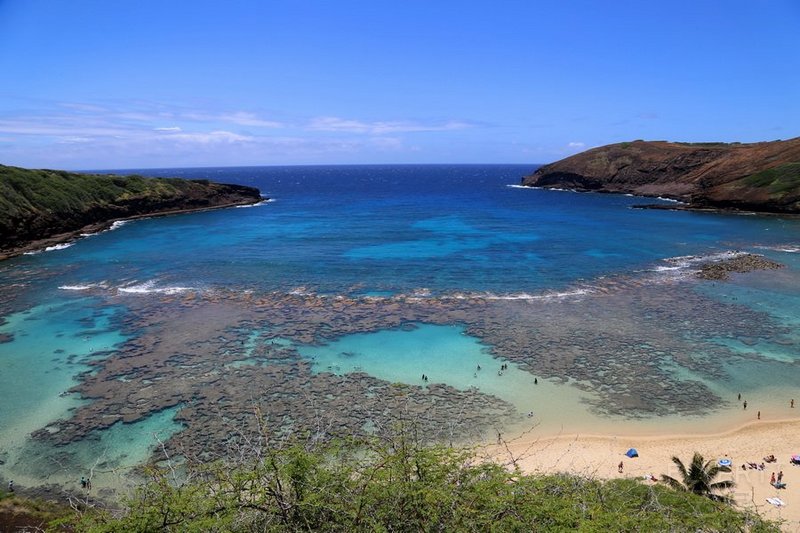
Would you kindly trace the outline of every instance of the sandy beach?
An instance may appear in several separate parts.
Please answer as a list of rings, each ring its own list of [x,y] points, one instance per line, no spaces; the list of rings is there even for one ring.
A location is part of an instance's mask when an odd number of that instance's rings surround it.
[[[800,419],[753,422],[727,432],[712,435],[628,436],[607,436],[566,434],[553,437],[537,437],[535,428],[527,434],[511,439],[502,446],[493,445],[489,451],[499,460],[507,462],[513,457],[525,472],[534,473],[568,472],[592,478],[608,479],[621,477],[642,478],[651,474],[658,478],[663,474],[679,477],[671,458],[677,455],[686,465],[690,462],[694,451],[700,452],[706,460],[728,458],[733,462],[733,471],[729,474],[721,474],[720,479],[733,479],[736,485],[731,494],[740,508],[755,509],[766,518],[782,520],[784,531],[800,531],[800,467],[790,464],[791,454],[800,454]],[[765,470],[742,469],[742,464],[753,462],[760,464],[768,454],[774,454],[778,462],[765,463]],[[786,489],[779,490],[770,485],[771,474],[782,471]],[[777,507],[767,502],[767,498],[779,497],[786,505]],[[636,448],[639,458],[629,458],[623,454],[630,448]],[[621,460],[623,464],[623,473],[617,471]]]

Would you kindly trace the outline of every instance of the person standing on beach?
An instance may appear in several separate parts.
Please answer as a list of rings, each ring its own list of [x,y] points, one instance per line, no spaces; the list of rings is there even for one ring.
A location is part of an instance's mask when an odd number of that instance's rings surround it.
[[[782,470],[778,472],[777,479],[777,483],[781,483],[782,482],[783,474]]]
[[[791,399],[790,402],[790,408],[794,408],[794,399]]]
[[[760,409],[757,413],[757,419],[760,420],[761,416]]]
[[[624,466],[623,461],[620,461],[619,465],[618,466],[618,471],[619,473],[623,473]]]
[[[743,409],[746,410],[747,408],[747,403],[746,399],[743,403]]]

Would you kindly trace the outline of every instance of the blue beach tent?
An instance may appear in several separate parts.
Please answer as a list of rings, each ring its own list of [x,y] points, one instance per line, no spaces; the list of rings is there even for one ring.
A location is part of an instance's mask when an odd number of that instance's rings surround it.
[[[634,448],[632,448],[628,450],[625,455],[626,455],[630,458],[638,457],[639,455],[636,449]]]

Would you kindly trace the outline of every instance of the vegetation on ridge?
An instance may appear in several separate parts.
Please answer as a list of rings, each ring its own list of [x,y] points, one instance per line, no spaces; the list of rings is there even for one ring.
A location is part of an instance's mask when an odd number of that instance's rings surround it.
[[[126,217],[258,201],[260,197],[259,190],[249,187],[211,183],[207,180],[192,180],[74,173],[54,170],[31,170],[0,165],[0,251],[61,233],[78,230],[88,225]]]
[[[777,213],[800,213],[800,137],[786,140],[745,144],[741,143],[680,143],[661,141],[632,141],[593,148],[539,168],[533,174],[522,179],[525,186],[568,188],[591,191],[667,197],[683,201],[695,208],[718,208]]]

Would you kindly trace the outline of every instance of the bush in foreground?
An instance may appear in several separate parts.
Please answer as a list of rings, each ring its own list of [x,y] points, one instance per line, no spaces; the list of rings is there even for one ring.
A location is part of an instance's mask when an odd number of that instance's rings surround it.
[[[173,468],[148,468],[148,479],[125,503],[125,512],[119,517],[107,512],[92,512],[75,519],[76,530],[99,532],[166,531],[639,531],[778,531],[777,526],[754,515],[696,495],[627,479],[603,482],[570,475],[525,475],[482,460],[470,451],[439,446],[423,447],[402,435],[388,440],[374,439],[311,445],[280,446],[256,445],[241,456],[247,459],[186,466],[180,477]]]

